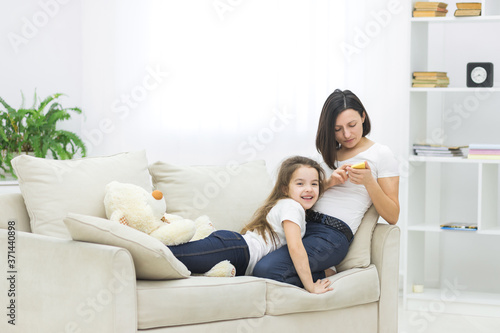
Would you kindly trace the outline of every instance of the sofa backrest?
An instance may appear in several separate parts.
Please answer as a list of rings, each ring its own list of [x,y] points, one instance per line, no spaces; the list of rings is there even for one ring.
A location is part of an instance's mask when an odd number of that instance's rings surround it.
[[[231,230],[239,232],[250,219],[269,194],[273,184],[265,163],[262,159],[240,164],[235,162],[224,165],[179,166],[161,162],[157,162],[149,166],[149,169],[155,189],[162,191],[166,200],[168,213],[177,215],[194,220],[202,215],[207,215],[217,229]]]

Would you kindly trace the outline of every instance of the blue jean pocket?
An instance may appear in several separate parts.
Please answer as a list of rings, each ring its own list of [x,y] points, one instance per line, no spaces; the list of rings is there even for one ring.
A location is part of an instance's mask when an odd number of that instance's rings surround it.
[[[241,234],[240,234],[236,232],[225,230],[218,230],[214,232],[213,231],[212,235],[222,240],[228,241],[233,240],[241,240],[242,238]]]

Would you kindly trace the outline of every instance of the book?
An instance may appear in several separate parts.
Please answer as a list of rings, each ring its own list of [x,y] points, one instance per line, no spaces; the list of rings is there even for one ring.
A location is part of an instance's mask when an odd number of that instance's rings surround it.
[[[458,157],[462,158],[464,157],[463,154],[455,154],[447,152],[435,152],[426,151],[422,152],[415,152],[416,157],[417,156],[436,157]]]
[[[414,6],[415,9],[424,9],[422,8],[430,9],[443,8],[447,8],[447,5],[449,4],[442,2],[416,2]]]
[[[412,83],[423,84],[444,84],[448,85],[449,84],[449,80],[448,78],[444,79],[418,79],[418,78],[412,80]]]
[[[463,156],[463,154],[461,150],[437,150],[419,149],[415,149],[413,150],[417,153],[430,153],[438,155],[459,155]]]
[[[475,143],[477,144],[469,144],[469,148],[472,149],[487,149],[500,150],[500,144],[481,144]]]
[[[415,8],[414,11],[432,11],[443,12],[447,13],[448,11],[447,9],[438,7],[436,8]]]
[[[444,87],[448,87],[448,85],[446,84],[413,84],[412,87],[419,88],[431,88]]]
[[[413,17],[442,17],[446,16],[447,13],[446,12],[430,11],[413,11]]]
[[[477,159],[494,160],[500,160],[500,155],[479,155],[469,154],[468,157],[468,159]]]
[[[414,149],[418,149],[437,150],[445,151],[452,150],[458,151],[461,150],[462,148],[466,148],[469,146],[447,146],[435,144],[428,144],[422,143],[424,144],[414,144],[413,147]]]
[[[430,75],[424,76],[417,75],[412,77],[415,79],[422,80],[434,80],[432,81],[439,80],[445,80],[449,81],[449,78],[446,76],[432,76]]]
[[[473,231],[477,230],[477,224],[473,223],[460,223],[451,222],[440,225],[441,229],[461,230]]]
[[[447,76],[447,72],[441,72],[425,71],[421,72],[415,71],[417,72],[413,72],[413,76],[430,76],[441,77],[445,77]]]
[[[481,14],[481,9],[458,9],[454,12],[454,16],[457,17],[461,17],[476,16],[480,16]]]
[[[466,146],[460,146],[452,147],[440,145],[420,144],[413,144],[413,150],[416,156],[424,156],[447,157],[464,157],[464,154],[462,148],[466,148]]]
[[[478,2],[470,3],[472,2],[463,2],[459,3],[456,3],[457,8],[460,9],[481,9],[481,6],[482,4]]]
[[[470,149],[469,152],[469,154],[476,155],[500,155],[500,149],[496,150],[490,149]]]
[[[413,72],[412,87],[447,87],[449,84],[449,79],[446,72]]]

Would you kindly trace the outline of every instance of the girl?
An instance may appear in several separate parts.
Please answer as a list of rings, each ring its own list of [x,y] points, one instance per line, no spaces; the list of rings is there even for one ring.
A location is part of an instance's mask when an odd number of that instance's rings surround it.
[[[321,279],[334,273],[334,266],[342,261],[367,209],[373,204],[381,217],[391,224],[397,224],[399,213],[399,204],[398,197],[399,179],[398,164],[389,148],[365,138],[371,128],[369,117],[363,105],[356,95],[348,90],[342,91],[337,89],[327,98],[320,116],[316,140],[316,146],[331,174],[325,183],[325,193],[307,214],[307,229],[303,241],[311,266],[320,273],[315,277]],[[270,278],[302,286],[294,271],[292,261],[286,253],[285,247],[268,255],[258,262],[254,270],[254,275]],[[365,169],[350,168],[351,166],[360,162],[365,162]]]
[[[281,165],[274,188],[262,207],[255,214],[252,221],[245,226],[241,233],[225,230],[216,231],[204,239],[176,246],[169,247],[174,255],[194,273],[204,273],[217,263],[223,260],[228,260],[235,266],[237,275],[251,275],[255,264],[264,256],[288,244],[292,264],[304,288],[311,293],[323,293],[330,290],[328,280],[318,280],[314,282],[310,268],[306,251],[302,243],[302,238],[305,233],[305,212],[315,204],[323,190],[324,172],[320,165],[315,161],[304,157],[296,156],[286,159]]]

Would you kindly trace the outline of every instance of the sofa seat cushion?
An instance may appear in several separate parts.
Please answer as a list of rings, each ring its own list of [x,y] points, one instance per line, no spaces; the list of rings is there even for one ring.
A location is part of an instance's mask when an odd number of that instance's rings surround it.
[[[303,289],[287,284],[270,280],[266,280],[268,284],[267,289],[267,306],[266,315],[278,315],[307,312],[331,310],[369,303],[378,301],[380,296],[380,284],[376,266],[371,265],[366,268],[355,268],[337,274],[329,278],[332,282],[333,291],[322,294],[313,294],[309,293]]]
[[[193,276],[187,279],[162,281],[137,280],[138,306],[138,328],[142,329],[169,326],[194,324],[215,321],[257,317],[261,317],[265,314],[266,306],[266,280],[248,276],[233,278]]]

